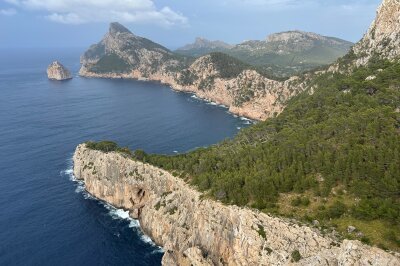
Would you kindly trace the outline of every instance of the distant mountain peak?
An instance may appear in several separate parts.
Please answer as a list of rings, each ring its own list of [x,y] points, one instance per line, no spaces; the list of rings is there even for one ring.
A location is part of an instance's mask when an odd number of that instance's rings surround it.
[[[132,34],[132,32],[124,26],[121,24],[117,22],[111,22],[109,28],[109,33],[111,34],[124,33],[128,33]]]
[[[287,31],[271,34],[267,36],[266,41],[267,43],[272,42],[293,42],[291,41],[297,42],[306,40],[315,41],[332,41],[335,39],[337,40],[335,41],[339,41],[339,39],[328,37],[316,33],[297,30],[289,30],[291,31]]]
[[[207,39],[203,37],[196,37],[194,43],[188,44],[178,49],[179,50],[183,50],[204,49],[211,49],[209,50],[218,49],[228,49],[232,47],[233,46],[229,44],[219,40],[212,41]]]

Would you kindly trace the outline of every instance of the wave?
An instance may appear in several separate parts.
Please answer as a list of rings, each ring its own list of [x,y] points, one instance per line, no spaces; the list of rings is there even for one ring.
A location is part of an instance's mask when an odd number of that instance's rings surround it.
[[[129,221],[129,228],[133,228],[137,233],[143,242],[147,243],[156,248],[152,253],[163,253],[164,251],[161,247],[156,245],[149,236],[145,235],[141,229],[139,220],[131,218],[128,210],[121,209],[117,208],[112,205],[93,196],[88,192],[86,190],[85,185],[83,181],[79,180],[74,176],[73,169],[73,161],[72,157],[67,160],[67,169],[61,171],[60,174],[62,176],[67,176],[70,180],[76,184],[75,193],[82,193],[84,199],[88,199],[95,200],[105,207],[109,211],[108,214],[114,219],[126,220]]]

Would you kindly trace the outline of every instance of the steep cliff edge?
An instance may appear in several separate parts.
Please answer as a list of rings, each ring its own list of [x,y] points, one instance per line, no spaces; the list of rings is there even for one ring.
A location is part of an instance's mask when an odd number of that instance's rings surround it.
[[[314,229],[297,224],[292,221],[274,217],[249,209],[223,205],[217,202],[203,198],[202,194],[190,187],[182,180],[165,171],[150,165],[135,161],[120,153],[105,153],[87,148],[84,143],[77,147],[74,156],[74,173],[77,178],[83,180],[89,193],[118,207],[129,210],[131,217],[139,219],[143,230],[158,244],[163,246],[165,250],[163,265],[287,265],[291,264],[302,265],[400,265],[399,255],[392,255],[379,249],[367,246],[357,241],[348,241],[338,242],[334,237],[324,236]]]
[[[392,60],[400,57],[400,0],[384,0],[378,8],[376,18],[373,22],[361,41],[356,44],[352,49],[356,57],[356,65],[364,65],[368,63],[371,58],[376,57],[382,59],[387,59]]]

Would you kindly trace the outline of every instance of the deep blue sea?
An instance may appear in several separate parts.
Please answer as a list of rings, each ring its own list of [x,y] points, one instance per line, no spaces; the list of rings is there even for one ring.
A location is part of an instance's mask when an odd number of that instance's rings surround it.
[[[188,94],[173,92],[169,87],[155,83],[130,80],[89,79],[78,77],[79,57],[83,49],[34,49],[28,50],[0,51],[0,265],[161,265],[162,249],[156,246],[140,231],[137,222],[125,218],[127,214],[92,198],[83,191],[81,185],[73,181],[71,160],[75,147],[80,143],[90,140],[113,140],[132,149],[141,148],[148,152],[170,154],[187,151],[197,147],[210,145],[236,134],[239,128],[247,126],[249,122],[229,114],[226,109],[197,99]],[[49,81],[45,73],[48,64],[57,58],[74,73],[74,79],[62,82]]]

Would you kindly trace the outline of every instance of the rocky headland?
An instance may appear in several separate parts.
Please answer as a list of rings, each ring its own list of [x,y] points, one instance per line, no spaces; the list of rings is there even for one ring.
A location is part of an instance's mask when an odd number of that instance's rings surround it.
[[[87,148],[86,144],[80,144],[73,155],[75,177],[84,181],[87,191],[96,197],[118,207],[129,211],[131,217],[139,220],[143,231],[164,248],[163,265],[383,265],[394,266],[400,265],[400,258],[398,254],[391,254],[380,249],[365,245],[358,241],[340,240],[334,234],[324,235],[316,229],[303,225],[291,220],[271,216],[251,209],[225,205],[207,198],[180,179],[159,168],[133,160],[124,154],[115,152],[106,153]]]
[[[277,81],[262,75],[252,67],[236,59],[221,53],[214,53],[203,56],[195,60],[177,55],[167,49],[147,39],[135,35],[118,23],[111,23],[109,31],[100,43],[92,46],[81,58],[82,67],[79,75],[87,77],[114,78],[128,78],[157,81],[169,85],[175,90],[193,93],[204,99],[228,106],[232,113],[257,120],[264,120],[280,113],[289,99],[304,90],[304,81],[308,77],[293,77],[284,81]]]
[[[57,61],[55,61],[49,65],[47,69],[47,74],[49,79],[53,80],[57,80],[60,81],[65,80],[72,79],[72,76],[69,70],[59,62]]]

